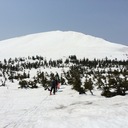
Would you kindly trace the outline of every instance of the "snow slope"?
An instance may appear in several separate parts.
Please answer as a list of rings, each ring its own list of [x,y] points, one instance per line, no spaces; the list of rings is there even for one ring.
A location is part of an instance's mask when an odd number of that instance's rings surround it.
[[[112,98],[107,98],[100,96],[101,92],[98,90],[94,90],[94,97],[88,93],[87,95],[79,95],[77,91],[71,90],[71,86],[62,85],[60,89],[56,95],[49,96],[49,92],[44,90],[43,88],[33,89],[18,89],[18,83],[16,80],[13,84],[7,80],[6,87],[0,87],[0,128],[109,128],[128,128],[128,95],[124,96],[116,96]],[[4,58],[17,57],[25,57],[29,55],[40,55],[49,58],[62,58],[63,56],[76,55],[79,57],[98,58],[104,58],[107,56],[110,58],[127,59],[128,50],[128,46],[116,44],[111,43],[99,38],[94,37],[80,33],[75,32],[71,32],[52,31],[54,32],[39,33],[11,39],[2,41],[0,41],[0,60]],[[60,69],[53,69],[45,69],[45,70],[59,73]],[[32,71],[34,77],[36,70]]]
[[[7,58],[22,57],[30,55],[30,56],[35,55],[40,55],[44,57],[51,58],[62,58],[63,56],[76,55],[81,58],[85,57],[88,58],[92,59],[97,58],[105,58],[106,56],[111,59],[116,59],[114,58],[123,59],[127,59],[128,57],[128,47],[123,45],[111,43],[100,38],[95,37],[76,32],[70,31],[64,31],[66,32],[58,31],[50,31],[52,32],[48,32],[33,34],[21,37],[14,38],[6,40],[0,41],[0,59]]]
[[[58,91],[56,95],[50,96],[48,91],[44,91],[44,89],[43,88],[35,89],[29,90],[31,89],[25,90],[17,89],[16,86],[11,85],[8,89],[4,87],[0,87],[0,128],[127,128],[128,126],[128,120],[127,122],[128,116],[128,95],[124,96],[118,96],[108,99],[104,97],[101,97],[99,92],[94,92],[95,96],[89,95],[91,94],[85,95],[80,95],[76,92],[72,90],[71,90],[70,86],[68,86],[62,85],[60,90]]]

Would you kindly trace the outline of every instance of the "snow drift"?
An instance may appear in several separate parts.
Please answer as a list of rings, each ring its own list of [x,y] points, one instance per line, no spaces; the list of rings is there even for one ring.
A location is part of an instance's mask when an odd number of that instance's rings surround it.
[[[65,56],[74,55],[78,55],[76,56],[82,58],[85,57],[90,59],[97,58],[102,59],[106,57],[113,59],[117,58],[118,59],[127,59],[128,57],[128,46],[126,46],[109,42],[104,40],[103,39],[80,33],[71,31],[61,32],[63,31],[50,31],[52,32],[48,32],[33,34],[24,36],[10,39],[6,40],[0,41],[0,59],[16,57],[23,57],[36,55],[40,55],[44,57],[50,58],[54,58],[56,59],[61,58]]]

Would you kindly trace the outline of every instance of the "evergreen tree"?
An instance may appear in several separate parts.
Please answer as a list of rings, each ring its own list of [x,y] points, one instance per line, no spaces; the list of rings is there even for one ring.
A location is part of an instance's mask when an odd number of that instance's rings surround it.
[[[86,78],[84,85],[85,91],[89,90],[92,95],[93,95],[92,89],[93,91],[93,84],[91,78],[88,80]]]

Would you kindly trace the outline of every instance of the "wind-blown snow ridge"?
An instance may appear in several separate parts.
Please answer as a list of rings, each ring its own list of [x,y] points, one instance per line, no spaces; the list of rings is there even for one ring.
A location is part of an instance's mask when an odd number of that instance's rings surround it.
[[[111,59],[116,59],[114,58],[121,59],[127,59],[128,57],[128,46],[123,45],[119,44],[115,44],[104,40],[103,39],[80,33],[71,31],[64,31],[66,32],[60,31],[49,31],[51,32],[46,32],[34,34],[26,35],[27,36],[18,37],[6,40],[0,41],[0,59],[16,57],[24,57],[28,56],[39,55],[49,58],[62,58],[63,56],[76,55],[81,58],[85,57],[90,59],[97,58],[99,59],[107,57]]]

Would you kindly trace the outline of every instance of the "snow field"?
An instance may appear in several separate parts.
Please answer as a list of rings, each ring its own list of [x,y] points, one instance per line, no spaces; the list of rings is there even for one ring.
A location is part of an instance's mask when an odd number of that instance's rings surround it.
[[[0,59],[8,58],[23,57],[31,56],[40,55],[47,58],[58,59],[62,58],[64,56],[68,57],[70,55],[77,55],[77,57],[81,58],[85,57],[91,59],[97,58],[98,59],[105,59],[103,58],[107,57],[110,59],[114,59],[116,58],[120,60],[125,59],[125,61],[128,57],[128,46],[126,46],[109,42],[100,38],[95,37],[76,32],[70,31],[52,31],[50,32],[46,32],[28,35],[11,39],[0,41]]]
[[[128,104],[127,100],[128,96],[126,95],[125,97],[121,96],[117,96],[112,98],[109,98],[101,97],[99,92],[98,91],[94,92],[95,96],[90,95],[89,93],[86,95],[80,95],[76,92],[73,90],[71,90],[71,87],[66,85],[61,85],[60,91],[59,89],[56,95],[49,96],[49,91],[44,91],[44,89],[43,88],[35,89],[19,89],[11,85],[10,87],[6,88],[1,87],[0,90],[0,104],[0,118],[0,128],[56,128],[86,128],[106,128],[110,127],[115,128],[127,128],[128,126],[128,120],[127,122],[128,114]]]
[[[71,86],[66,85],[62,85],[58,91],[56,95],[49,96],[49,91],[46,91],[41,87],[37,89],[18,89],[18,82],[13,83],[7,82],[7,87],[0,87],[0,128],[128,128],[128,95],[124,96],[116,96],[112,98],[107,98],[100,96],[101,92],[98,90],[94,90],[94,97],[88,91],[86,95],[80,95],[75,91],[71,89]],[[11,39],[3,41],[0,41],[0,60],[5,58],[26,57],[36,55],[40,55],[49,59],[56,59],[64,57],[65,59],[70,55],[76,55],[81,58],[85,57],[91,59],[97,58],[102,59],[106,57],[106,56],[110,59],[119,59],[124,60],[128,59],[128,47],[122,45],[111,43],[102,39],[79,33],[73,32],[69,32],[53,31],[54,32],[39,33]],[[49,72],[48,73],[52,72],[56,73],[56,71],[60,74],[62,69],[57,69],[53,68],[45,69],[42,68],[38,70]],[[37,70],[32,69],[30,72],[32,78],[37,72]],[[63,70],[69,70],[68,69]]]

